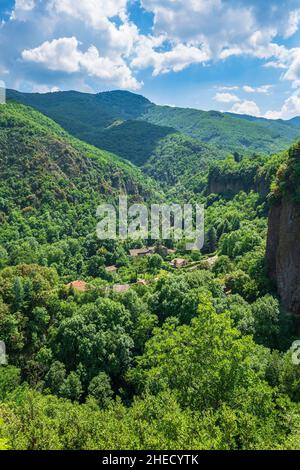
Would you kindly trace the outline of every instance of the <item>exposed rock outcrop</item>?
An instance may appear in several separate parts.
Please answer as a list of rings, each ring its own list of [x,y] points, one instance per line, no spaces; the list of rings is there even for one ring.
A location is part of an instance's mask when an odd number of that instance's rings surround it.
[[[282,200],[271,208],[269,216],[269,223],[267,247],[267,267],[269,276],[276,282],[278,291],[283,305],[289,311],[300,314],[300,204],[292,200],[283,198]]]
[[[219,180],[211,178],[208,184],[208,194],[235,195],[242,191],[247,192],[254,191],[260,194],[263,199],[267,196],[270,190],[270,181],[266,181],[264,178],[260,178],[256,177],[245,182],[241,177],[238,178],[231,178],[226,180],[225,178]]]

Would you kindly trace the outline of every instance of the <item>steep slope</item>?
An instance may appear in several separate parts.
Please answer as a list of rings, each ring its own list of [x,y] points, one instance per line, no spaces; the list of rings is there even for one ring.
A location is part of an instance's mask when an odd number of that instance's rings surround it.
[[[16,103],[9,103],[0,107],[0,267],[7,264],[34,263],[59,266],[59,274],[74,275],[84,273],[99,273],[99,268],[104,262],[104,258],[96,254],[101,245],[96,238],[96,209],[101,202],[114,203],[119,193],[127,193],[132,201],[159,200],[155,182],[145,178],[137,168],[115,156],[84,143],[70,136],[55,123],[43,115],[32,109]],[[113,255],[115,245],[111,245],[108,254]],[[90,267],[92,257],[94,264]],[[65,262],[68,256],[71,261]]]
[[[289,125],[291,125],[299,127],[300,125],[300,116],[296,116],[298,117],[293,118],[288,121],[287,121]]]
[[[205,112],[200,110],[175,108],[164,106],[159,106],[155,107],[149,107],[146,113],[142,118],[156,125],[168,125],[187,135],[220,148],[225,149],[230,152],[245,152],[274,153],[284,149],[293,142],[300,133],[300,127],[293,126],[286,124],[281,124],[276,121],[268,120],[261,122],[243,119],[238,116],[230,115],[214,111]]]
[[[153,178],[156,178],[163,186],[182,186],[194,192],[198,192],[203,189],[203,179],[207,174],[208,169],[211,162],[225,157],[226,154],[207,144],[202,143],[185,135],[178,133],[173,133],[164,138],[159,141],[147,162],[142,168],[145,173]]]
[[[141,161],[145,162],[152,152],[148,155],[160,139],[162,134],[168,134],[175,131],[185,134],[202,142],[210,144],[228,152],[240,151],[245,152],[274,153],[284,149],[292,143],[300,133],[300,126],[284,122],[269,120],[249,120],[245,118],[213,111],[206,112],[194,109],[175,108],[166,106],[157,106],[142,96],[122,91],[105,92],[94,95],[74,92],[65,92],[42,94],[26,94],[8,90],[7,95],[9,99],[13,99],[34,107],[53,119],[73,135],[95,145],[101,145],[104,149],[117,151],[123,156],[133,161],[139,161],[135,156],[137,149],[145,148]],[[133,123],[128,121],[145,121],[152,126],[147,128],[144,123]],[[144,146],[148,131],[150,136],[148,145]]]
[[[242,119],[243,119],[254,122],[258,122],[267,125],[265,126],[269,126],[273,124],[281,126],[281,125],[290,126],[295,126],[299,128],[300,126],[300,116],[298,116],[288,120],[278,119],[274,120],[270,120],[262,117],[258,117],[247,115],[243,115],[231,113],[225,113],[228,115]]]
[[[154,151],[159,142],[169,135],[177,131],[169,127],[157,126],[147,122],[131,120],[125,121],[118,120],[108,127],[95,135],[93,128],[88,132],[82,133],[82,138],[87,141],[98,147],[101,146],[107,150],[112,152],[122,157],[139,166],[145,164]]]
[[[57,122],[70,133],[78,137],[82,137],[82,133],[89,132],[92,128],[96,133],[112,125],[115,120],[132,120],[137,118],[146,111],[151,104],[147,99],[139,95],[123,91],[107,92],[96,94],[81,93],[74,91],[41,94],[37,93],[22,93],[12,90],[7,90],[7,99],[12,99],[21,103],[33,107]]]
[[[289,149],[289,152],[285,164],[282,165],[278,173],[277,183],[273,193],[273,203],[270,211],[269,218],[268,238],[267,247],[267,266],[269,275],[275,282],[283,304],[288,310],[298,314],[300,313],[300,141]]]
[[[219,161],[213,161],[209,169],[208,180],[208,194],[220,194],[228,197],[237,194],[241,191],[247,192],[254,191],[260,194],[261,198],[266,198],[270,192],[272,183],[281,164],[286,158],[286,151],[282,153],[270,156],[261,156],[253,155],[235,158],[230,155],[226,159]]]
[[[110,194],[115,195],[120,190],[139,197],[149,197],[152,191],[150,183],[146,181],[138,169],[114,155],[86,144],[70,136],[55,123],[46,117],[30,108],[14,103],[10,103],[0,107],[0,122],[1,182],[9,190],[7,182],[11,179],[23,175],[16,183],[26,185],[27,190],[16,193],[16,189],[10,188],[11,196],[16,200],[25,202],[25,195],[29,191],[39,205],[43,205],[43,199],[37,198],[43,194],[37,194],[36,187],[40,182],[43,187],[48,177],[52,184],[57,190],[62,185],[64,196],[68,199],[75,190],[88,191],[82,196],[91,197],[91,190],[93,195]]]

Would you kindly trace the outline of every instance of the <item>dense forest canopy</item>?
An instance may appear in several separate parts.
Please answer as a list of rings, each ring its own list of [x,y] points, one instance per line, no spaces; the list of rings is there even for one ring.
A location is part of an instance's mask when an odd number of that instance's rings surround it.
[[[283,305],[266,267],[266,247],[269,208],[284,195],[299,204],[299,143],[287,150],[300,128],[291,124],[262,122],[215,113],[157,107],[142,97],[121,92],[86,95],[73,92],[48,95],[23,95],[11,92],[14,99],[0,108],[0,338],[6,344],[8,364],[0,367],[0,449],[27,449],[300,449],[300,368],[292,362],[290,347],[300,334],[295,316]],[[103,201],[115,204],[118,194],[127,194],[132,202],[174,201],[204,204],[206,212],[205,244],[201,252],[186,252],[184,241],[99,240],[96,235],[96,207]],[[147,256],[132,256],[131,248],[153,247]],[[124,142],[133,146],[118,153]],[[242,134],[250,143],[240,141]]]
[[[56,121],[71,134],[102,149],[106,149],[134,162],[140,164],[145,162],[151,155],[156,146],[160,144],[160,140],[175,131],[201,142],[212,145],[218,153],[234,152],[271,154],[285,149],[295,141],[300,135],[300,126],[297,120],[286,121],[261,119],[245,117],[213,111],[206,112],[199,110],[156,105],[142,96],[124,91],[116,91],[100,93],[94,95],[75,92],[62,92],[42,94],[21,93],[11,90],[7,90],[7,97],[35,108]]]

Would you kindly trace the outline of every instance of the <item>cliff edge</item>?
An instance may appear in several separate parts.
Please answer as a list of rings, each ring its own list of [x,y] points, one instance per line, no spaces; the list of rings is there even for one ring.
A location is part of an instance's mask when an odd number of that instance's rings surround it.
[[[287,161],[279,170],[275,187],[273,192],[274,200],[269,214],[268,227],[267,252],[266,256],[267,268],[268,273],[271,279],[275,281],[280,298],[284,307],[289,311],[300,315],[300,142],[290,149]]]

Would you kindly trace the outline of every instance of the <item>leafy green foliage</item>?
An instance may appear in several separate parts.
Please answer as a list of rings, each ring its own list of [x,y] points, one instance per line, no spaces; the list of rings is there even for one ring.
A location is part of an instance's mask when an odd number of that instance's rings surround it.
[[[275,121],[268,121],[268,120],[252,122],[241,118],[235,115],[230,115],[214,111],[207,112],[194,109],[175,108],[166,106],[149,106],[142,118],[154,124],[163,126],[168,125],[182,133],[230,152],[247,152],[274,153],[284,149],[294,141],[299,135],[299,127]]]
[[[48,118],[29,108],[11,102],[0,109],[0,340],[5,341],[9,365],[0,367],[0,449],[218,449],[228,450],[300,448],[299,368],[292,363],[289,347],[297,335],[297,325],[282,307],[265,272],[265,248],[270,185],[279,193],[289,190],[282,176],[289,175],[297,185],[298,146],[277,156],[267,157],[241,154],[241,145],[268,151],[282,143],[279,130],[283,124],[274,124],[280,136],[270,144],[269,138],[275,128],[267,121],[252,122],[215,113],[156,107],[142,97],[122,92],[87,95],[72,93],[14,96],[46,112],[74,134],[99,139],[96,144],[114,145],[120,154],[140,165],[145,173],[160,180],[166,197],[206,204],[206,242],[202,252],[186,254],[184,241],[167,243],[178,252],[170,252],[158,241],[156,253],[146,257],[129,258],[128,249],[143,246],[143,241],[97,240],[95,210],[101,201],[114,203],[119,193],[128,193],[131,201],[163,200],[155,183],[134,166],[113,155],[77,140]],[[226,140],[221,151],[171,129],[185,126],[185,132],[205,140],[205,119],[214,129],[209,141]],[[170,261],[182,255],[189,264],[181,269],[172,268]],[[86,279],[82,292],[67,284],[76,279]],[[75,115],[81,106],[85,123],[82,127]],[[250,144],[238,140],[247,129]],[[239,122],[239,127],[227,134],[230,124]],[[118,282],[124,289],[120,294],[113,288]],[[232,156],[223,159],[228,148],[234,149]],[[288,127],[283,141],[291,131]],[[68,116],[66,106],[73,112]],[[281,165],[275,184],[275,175]]]
[[[273,193],[274,198],[278,198],[283,196],[295,200],[298,204],[300,201],[300,158],[300,142],[298,142],[289,149],[288,156],[282,164],[277,174],[277,179],[275,183],[273,188],[274,194]]]
[[[97,223],[96,210],[100,203],[114,202],[119,192],[125,192],[136,202],[150,198],[157,192],[153,182],[147,181],[137,169],[113,155],[90,146],[71,137],[52,121],[33,110],[17,104],[10,103],[0,109],[0,167],[1,177],[0,200],[0,244],[0,266],[37,263],[46,266],[55,266],[61,275],[80,276],[85,275],[90,276],[105,275],[101,269],[105,262],[112,264],[121,257],[121,248],[117,242],[114,247],[108,243],[104,246],[96,239],[95,228]],[[98,251],[101,247],[104,256],[100,256]]]
[[[148,175],[162,183],[165,187],[178,185],[178,191],[181,186],[195,193],[203,191],[203,179],[206,175],[210,162],[224,156],[223,151],[218,151],[213,147],[181,134],[176,133],[168,135],[166,138],[160,140],[157,144],[143,168],[144,172]]]
[[[300,129],[297,124],[268,120],[248,120],[238,116],[211,111],[207,112],[194,109],[175,108],[166,106],[157,106],[141,96],[132,93],[119,91],[101,93],[94,95],[75,92],[66,92],[42,94],[27,94],[8,90],[7,97],[33,107],[52,118],[71,134],[102,149],[111,151],[139,165],[146,163],[151,156],[151,163],[147,163],[147,172],[161,180],[172,184],[172,180],[181,175],[178,171],[183,164],[192,165],[194,161],[198,170],[198,156],[202,166],[204,153],[223,156],[230,152],[270,154],[284,149],[293,142],[300,133]],[[166,165],[164,156],[171,155],[171,161],[174,173],[168,176],[165,171]],[[197,141],[211,146],[197,147]],[[176,155],[179,155],[179,164],[176,163]],[[180,134],[173,136],[175,130]],[[170,145],[170,139],[175,143]]]

